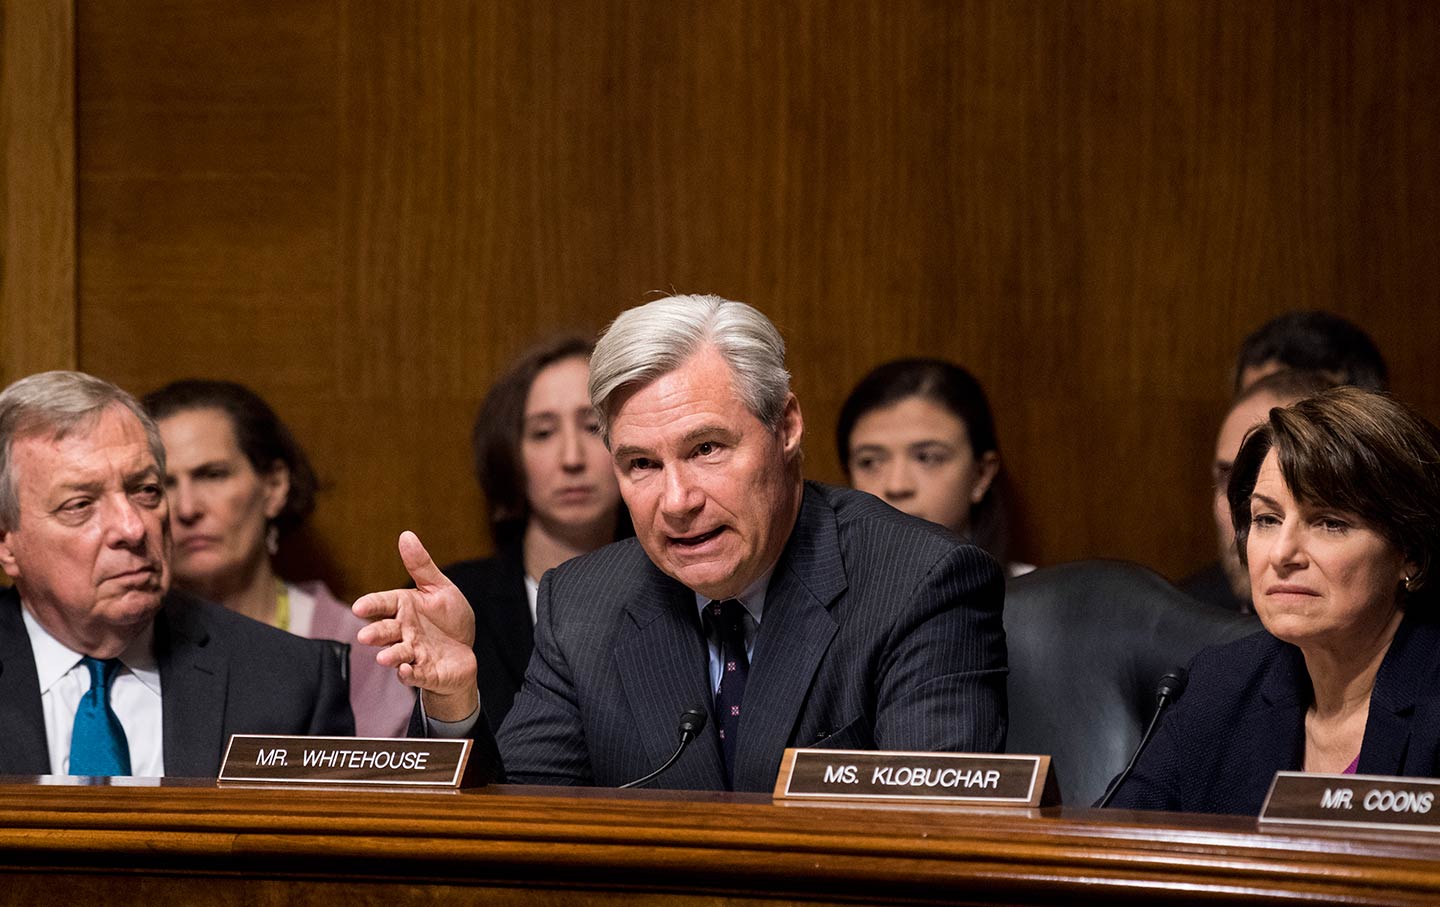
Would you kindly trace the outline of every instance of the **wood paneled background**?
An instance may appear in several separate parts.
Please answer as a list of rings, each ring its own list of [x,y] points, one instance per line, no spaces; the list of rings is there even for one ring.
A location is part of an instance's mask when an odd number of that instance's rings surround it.
[[[141,393],[182,375],[222,376],[249,382],[270,399],[309,448],[326,483],[301,572],[322,574],[350,595],[400,579],[394,536],[413,527],[442,561],[484,551],[481,505],[468,470],[468,423],[490,379],[529,341],[565,325],[591,331],[656,290],[714,292],[755,303],[784,329],[807,422],[809,474],[838,480],[831,432],[839,404],[855,379],[884,358],[917,353],[950,356],[974,370],[990,390],[1024,525],[1021,554],[1044,564],[1093,555],[1135,559],[1177,576],[1212,556],[1206,469],[1236,343],[1262,320],[1293,307],[1325,307],[1360,320],[1390,356],[1398,394],[1440,417],[1431,363],[1440,326],[1440,170],[1440,3],[1386,2],[1083,0],[716,2],[501,0],[403,2],[159,0],[78,0],[75,27],[78,364]]]
[[[35,371],[76,367],[75,103],[74,0],[0,0],[0,387]]]

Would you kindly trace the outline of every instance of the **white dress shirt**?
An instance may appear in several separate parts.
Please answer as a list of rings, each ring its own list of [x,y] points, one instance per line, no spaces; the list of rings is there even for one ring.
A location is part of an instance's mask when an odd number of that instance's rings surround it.
[[[153,652],[153,628],[151,624],[119,657],[122,667],[111,680],[110,703],[125,732],[130,755],[132,775],[158,777],[164,775],[161,687],[158,665]],[[31,614],[28,608],[22,608],[22,614],[34,657],[40,690],[52,774],[68,775],[73,724],[80,701],[91,686],[90,672],[81,662],[83,655],[70,649],[53,637]]]
[[[528,574],[524,577],[524,581],[532,624],[532,628],[537,623],[538,617],[538,593],[539,585],[538,581],[533,579]]]

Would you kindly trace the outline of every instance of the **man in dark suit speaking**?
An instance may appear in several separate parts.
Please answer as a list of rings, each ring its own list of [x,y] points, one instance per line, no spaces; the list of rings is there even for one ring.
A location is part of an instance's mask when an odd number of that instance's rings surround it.
[[[49,372],[22,379],[0,393],[0,565],[16,585],[0,592],[0,774],[30,774],[214,776],[230,733],[352,734],[353,726],[341,664],[328,644],[292,636],[197,599],[170,593],[168,510],[164,489],[164,449],[152,422],[130,395],[100,379],[74,372]]]
[[[655,769],[676,748],[678,720],[688,708],[710,713],[705,729],[660,783],[672,788],[770,790],[786,746],[937,751],[999,751],[1006,735],[1002,572],[989,555],[863,494],[805,482],[801,475],[802,414],[785,369],[783,340],[768,319],[747,305],[714,297],[670,297],[622,313],[592,354],[590,388],[637,535],[547,572],[540,584],[535,654],[498,740],[508,780],[523,783],[619,785]],[[369,596],[356,603],[356,613],[379,621],[361,632],[362,641],[393,646],[380,659],[425,674],[450,674],[458,702],[464,702],[463,654],[435,630],[468,645],[467,609],[411,535],[400,546],[417,589]],[[482,752],[490,743],[482,721],[475,729]]]

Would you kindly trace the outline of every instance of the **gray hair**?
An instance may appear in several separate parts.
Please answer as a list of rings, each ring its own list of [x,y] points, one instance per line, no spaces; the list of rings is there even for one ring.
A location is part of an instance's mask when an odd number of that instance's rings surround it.
[[[605,442],[609,444],[610,422],[615,399],[620,392],[642,386],[674,370],[706,346],[713,347],[733,370],[736,390],[748,410],[771,431],[777,431],[790,393],[790,375],[784,364],[785,344],[778,330],[768,318],[749,305],[712,295],[675,295],[626,310],[611,323],[597,343],[590,360],[589,393],[599,417]]]
[[[106,381],[77,371],[48,371],[18,380],[0,392],[0,531],[10,531],[18,526],[20,516],[18,491],[12,469],[11,454],[14,443],[24,438],[45,435],[61,440],[77,430],[89,429],[105,410],[118,405],[132,413],[140,422],[146,433],[148,444],[162,475],[165,469],[165,453],[162,439],[154,422],[131,394]]]

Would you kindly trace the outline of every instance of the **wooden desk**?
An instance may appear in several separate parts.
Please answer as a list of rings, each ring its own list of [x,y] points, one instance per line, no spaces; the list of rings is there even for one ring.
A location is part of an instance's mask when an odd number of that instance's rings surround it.
[[[209,783],[171,782],[159,787],[58,787],[0,779],[0,902],[57,904],[88,896],[97,904],[430,904],[475,901],[508,904],[1046,903],[1091,902],[1440,903],[1440,840],[1257,832],[1252,820],[1079,810],[990,814],[926,808],[778,806],[759,796],[498,787],[450,795],[376,791],[217,789]]]

